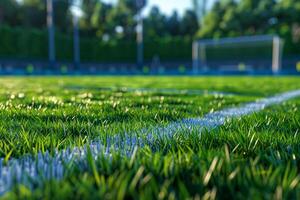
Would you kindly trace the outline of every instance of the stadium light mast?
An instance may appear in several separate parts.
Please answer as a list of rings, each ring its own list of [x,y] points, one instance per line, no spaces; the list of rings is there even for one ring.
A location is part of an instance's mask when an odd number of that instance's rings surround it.
[[[144,5],[145,7],[146,1],[144,0],[136,0],[137,14],[137,29],[136,27],[137,34],[137,64],[139,68],[143,67],[144,61],[144,40],[143,22],[143,18],[142,13]]]
[[[75,70],[79,70],[80,66],[80,43],[79,26],[79,19],[82,15],[81,11],[78,5],[73,4],[71,9],[73,17],[73,54],[74,64]]]
[[[79,21],[78,16],[74,16],[73,18],[74,34],[74,62],[75,68],[77,71],[80,67],[80,45],[79,30],[78,23]]]
[[[193,44],[192,49],[193,65],[193,74],[196,75],[199,73],[199,61],[200,63],[199,56],[199,50],[198,41],[194,41]]]
[[[54,19],[54,13],[53,4],[53,0],[47,0],[47,18],[48,36],[48,51],[49,63],[51,67],[54,67],[55,63],[56,56],[55,55],[55,36]]]
[[[137,34],[137,63],[139,67],[142,67],[144,61],[143,54],[144,49],[143,32],[143,21],[141,11],[138,11],[138,17]]]

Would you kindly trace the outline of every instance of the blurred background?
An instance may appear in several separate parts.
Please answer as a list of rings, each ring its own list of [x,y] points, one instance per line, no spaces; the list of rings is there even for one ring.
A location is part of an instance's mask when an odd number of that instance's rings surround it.
[[[109,75],[114,74],[172,74],[177,75],[196,74],[193,69],[192,48],[194,41],[206,39],[213,40],[229,37],[233,39],[245,36],[271,35],[280,37],[283,42],[282,49],[282,61],[281,74],[300,74],[300,0],[149,0],[145,1],[139,0],[0,0],[0,74],[105,74]],[[217,53],[211,53],[210,60],[224,63],[225,53],[232,50],[241,51],[232,58],[238,60],[241,54],[251,54],[251,61],[260,60],[261,52],[255,50],[264,48],[268,52],[263,59],[271,59],[273,50],[268,41],[254,40],[251,44],[252,51],[243,51],[243,45],[232,47],[218,47]],[[246,61],[238,61],[235,68],[226,71],[233,73],[259,73],[252,70],[248,70]],[[205,73],[216,74],[225,73],[219,67],[212,70],[206,70]],[[262,73],[269,73],[268,69]]]

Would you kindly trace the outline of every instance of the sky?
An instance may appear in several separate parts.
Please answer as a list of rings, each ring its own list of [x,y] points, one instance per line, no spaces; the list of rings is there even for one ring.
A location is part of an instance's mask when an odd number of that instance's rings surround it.
[[[186,9],[192,8],[191,0],[147,0],[147,6],[145,9],[145,13],[147,14],[151,8],[151,7],[155,5],[159,7],[161,11],[168,15],[172,14],[173,11],[176,10],[181,14],[183,14]],[[118,0],[102,0],[105,2],[113,3],[117,1]]]
[[[145,14],[147,14],[151,8],[151,7],[156,6],[158,6],[162,12],[168,15],[173,14],[171,13],[175,10],[179,11],[177,12],[182,15],[183,14],[185,10],[193,8],[192,7],[192,1],[190,0],[147,0],[147,6],[145,9]],[[113,3],[117,2],[117,0],[101,0],[108,3]],[[215,0],[208,0],[209,3],[213,2]],[[23,0],[16,0],[21,2]]]

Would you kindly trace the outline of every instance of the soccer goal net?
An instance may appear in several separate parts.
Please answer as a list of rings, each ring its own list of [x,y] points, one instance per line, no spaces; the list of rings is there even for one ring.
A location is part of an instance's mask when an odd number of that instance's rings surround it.
[[[249,36],[233,38],[214,39],[198,40],[193,42],[193,72],[196,74],[208,72],[237,72],[266,73],[279,73],[281,68],[282,51],[283,47],[283,41],[277,36],[264,35],[262,36]]]

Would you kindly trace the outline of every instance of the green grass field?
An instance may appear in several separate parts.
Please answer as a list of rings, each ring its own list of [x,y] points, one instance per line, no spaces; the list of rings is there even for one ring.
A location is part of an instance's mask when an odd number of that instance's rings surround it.
[[[271,106],[259,112],[243,117],[230,120],[223,125],[212,130],[204,130],[200,133],[196,131],[179,131],[174,133],[175,137],[158,139],[155,143],[138,148],[129,156],[124,156],[117,150],[110,152],[109,156],[100,156],[96,158],[89,156],[82,162],[82,166],[65,166],[67,170],[62,179],[43,179],[41,174],[42,184],[14,184],[14,187],[0,196],[4,199],[274,199],[300,199],[300,98],[296,98],[277,105]],[[202,117],[209,113],[231,107],[235,107],[283,92],[300,89],[300,77],[294,77],[182,77],[38,77],[34,78],[12,77],[2,78],[0,80],[0,156],[3,162],[0,169],[11,159],[20,159],[27,155],[36,155],[40,153],[60,151],[71,147],[82,147],[89,142],[97,140],[107,142],[107,137],[133,135],[138,136],[146,128],[162,126],[184,119]],[[0,189],[6,183],[0,182]]]

